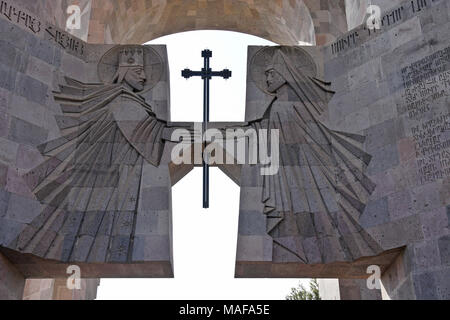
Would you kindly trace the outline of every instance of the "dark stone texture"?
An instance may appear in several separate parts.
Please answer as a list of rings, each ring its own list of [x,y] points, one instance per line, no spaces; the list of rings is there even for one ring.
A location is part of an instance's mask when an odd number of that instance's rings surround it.
[[[150,188],[145,188],[142,193],[143,206],[145,209],[158,210],[165,210],[169,209],[169,190],[165,187],[154,187]]]
[[[49,64],[53,64],[55,55],[54,52],[56,51],[54,45],[52,44],[48,41],[41,39],[33,37],[32,36],[27,43],[27,47],[26,49],[31,55],[36,57],[48,63]]]
[[[379,124],[374,126],[366,130],[366,143],[365,141],[366,151],[371,154],[375,153],[381,148],[387,145],[395,144],[398,139],[403,135],[402,132],[401,126],[399,126],[399,121],[392,119]]]
[[[416,293],[416,298],[420,300],[431,300],[438,299],[438,295],[436,291],[436,280],[432,272],[427,272],[416,275],[413,275],[413,280]]]
[[[30,101],[35,102],[44,106],[48,97],[48,93],[49,89],[47,85],[35,79],[23,74],[18,74],[18,77],[16,87],[16,93],[26,98]]]
[[[11,244],[11,243],[19,234],[25,227],[25,225],[24,224],[14,220],[2,218],[0,218],[0,246],[7,246]]]
[[[22,300],[23,292],[25,285],[25,278],[16,268],[9,260],[0,253],[0,274],[3,276],[0,280],[0,300]]]
[[[10,23],[4,19],[0,19],[0,39],[5,41],[11,46],[16,48],[22,51],[26,48],[28,42],[34,38],[32,35],[18,27]]]
[[[111,243],[111,247],[109,250],[109,256],[108,261],[111,262],[127,262],[129,244],[130,242],[130,237],[128,236],[114,236],[112,239]]]
[[[11,117],[11,127],[9,135],[9,139],[16,142],[34,146],[44,143],[47,138],[48,132],[47,130],[25,121],[14,117]]]
[[[365,228],[373,227],[379,225],[389,222],[390,218],[389,219],[388,200],[386,196],[382,198],[377,200],[370,201],[367,205],[362,215],[361,215],[359,223]]]
[[[444,300],[450,300],[450,268],[446,267],[445,269],[442,269],[435,274],[436,283],[438,298]]]
[[[87,260],[90,249],[94,241],[94,238],[90,236],[86,235],[78,238],[76,243],[71,257],[71,261],[78,262],[83,262]]]
[[[99,230],[100,229],[100,225],[106,214],[105,212],[100,212],[95,211],[91,212],[87,212],[85,215],[82,226],[80,234],[95,237]]]
[[[244,235],[262,235],[266,234],[266,220],[265,215],[259,212],[255,211],[240,211],[239,218],[239,234]]]
[[[448,225],[450,228],[450,205],[446,207],[446,212],[448,221]]]
[[[29,199],[15,194],[12,194],[9,200],[9,204],[7,213],[6,218],[17,221],[23,223],[31,223],[36,216],[41,212],[41,206],[39,202],[34,200]]]
[[[135,213],[131,212],[117,212],[115,218],[115,224],[113,227],[113,235],[117,235],[128,236],[132,233],[133,225],[134,221]]]
[[[132,261],[169,261],[171,252],[170,245],[169,236],[160,236],[156,235],[148,236],[143,236],[139,235],[135,237],[134,242],[133,254]]]
[[[0,87],[6,89],[10,91],[13,91],[15,87],[16,78],[17,74],[14,70],[2,64],[0,64]]]
[[[396,143],[390,144],[378,149],[372,153],[372,159],[368,168],[367,171],[369,175],[373,175],[377,173],[385,171],[394,167],[399,164],[399,157]]]
[[[447,235],[440,238],[439,237],[438,243],[440,256],[442,265],[450,265],[450,235]]]
[[[8,207],[8,205],[11,193],[5,191],[4,189],[0,188],[0,218],[4,217],[6,215]]]

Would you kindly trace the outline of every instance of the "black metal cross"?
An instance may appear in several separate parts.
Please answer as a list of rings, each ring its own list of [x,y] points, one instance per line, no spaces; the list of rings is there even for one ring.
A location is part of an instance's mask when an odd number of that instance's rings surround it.
[[[208,50],[202,51],[202,56],[204,59],[204,68],[200,71],[191,71],[190,69],[186,69],[182,71],[182,76],[187,79],[191,77],[196,76],[202,77],[204,81],[204,104],[203,123],[203,127],[202,138],[208,128],[210,109],[210,80],[214,77],[221,77],[225,79],[229,79],[232,75],[231,71],[227,69],[218,72],[214,71],[210,68],[210,58],[212,58],[212,51]],[[203,162],[203,208],[209,208],[209,165],[205,162],[202,156]],[[202,147],[205,148],[205,142]]]

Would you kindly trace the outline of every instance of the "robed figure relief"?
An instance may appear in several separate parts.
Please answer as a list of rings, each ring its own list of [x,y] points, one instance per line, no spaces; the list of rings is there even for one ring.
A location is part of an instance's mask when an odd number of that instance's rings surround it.
[[[37,199],[41,202],[43,210],[24,230],[16,240],[15,246],[18,251],[31,253],[41,257],[63,261],[102,262],[109,261],[129,261],[134,235],[120,237],[120,230],[112,230],[120,219],[123,228],[132,228],[134,233],[143,166],[144,162],[159,166],[164,147],[164,136],[170,137],[170,130],[165,122],[157,118],[152,108],[139,93],[148,90],[158,82],[164,66],[157,52],[146,46],[118,46],[106,53],[99,64],[99,75],[103,83],[97,84],[86,84],[67,78],[65,84],[60,86],[60,92],[54,92],[54,99],[61,105],[62,115],[56,116],[62,137],[42,145],[38,148],[47,160],[24,177]]]
[[[328,101],[333,94],[328,83],[317,78],[314,61],[308,54],[299,48],[279,47],[268,47],[255,54],[249,71],[260,89],[273,96],[262,118],[250,122],[250,127],[257,130],[268,129],[267,141],[271,139],[270,130],[279,129],[280,150],[279,169],[276,174],[261,176],[262,190],[261,201],[264,205],[264,213],[267,218],[267,232],[273,239],[273,262],[296,262],[312,264],[339,261],[352,261],[363,256],[377,255],[382,251],[379,245],[363,229],[358,223],[375,185],[364,173],[372,157],[361,149],[365,136],[330,129],[322,120]]]

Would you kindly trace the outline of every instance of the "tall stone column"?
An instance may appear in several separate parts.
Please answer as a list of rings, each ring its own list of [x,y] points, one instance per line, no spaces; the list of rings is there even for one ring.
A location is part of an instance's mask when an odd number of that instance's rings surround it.
[[[95,300],[97,295],[97,290],[100,283],[100,279],[81,279],[81,289],[77,290],[71,290],[66,287],[67,279],[30,279],[26,281],[23,298],[25,300]]]
[[[377,289],[369,289],[367,286],[366,279],[339,279],[339,283],[340,297],[341,300],[381,300],[382,296],[381,291]]]
[[[382,296],[381,291],[376,289],[368,289],[365,279],[318,279],[319,286],[319,290],[322,300],[381,300]]]

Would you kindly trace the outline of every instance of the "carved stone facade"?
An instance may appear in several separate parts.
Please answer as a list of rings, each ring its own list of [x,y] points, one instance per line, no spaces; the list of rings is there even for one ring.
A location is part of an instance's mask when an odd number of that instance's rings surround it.
[[[25,277],[44,278],[65,277],[68,262],[78,262],[82,265],[97,261],[84,270],[83,277],[94,278],[108,274],[112,277],[133,275],[123,265],[133,261],[135,276],[172,277],[171,220],[171,173],[176,174],[177,170],[169,168],[170,154],[165,152],[163,137],[171,135],[165,129],[170,112],[168,102],[169,95],[167,54],[164,46],[142,47],[138,46],[90,45],[38,18],[19,5],[3,2],[0,22],[2,55],[1,60],[1,180],[0,241],[3,253]],[[96,146],[112,150],[114,155],[120,154],[119,149],[128,148],[118,165],[126,171],[119,172],[104,161],[110,161],[101,150],[94,150]],[[124,199],[110,202],[105,197],[96,198],[89,195],[107,192],[113,197],[129,195]],[[113,111],[115,105],[128,105],[128,114]],[[135,110],[145,117],[139,120],[130,118],[130,110]],[[104,130],[114,123],[116,134],[109,137]],[[141,137],[151,138],[153,147],[140,142]],[[85,192],[88,197],[83,201],[73,193]],[[141,197],[148,202],[144,207],[136,207]],[[147,117],[150,122],[146,124],[140,122]],[[142,130],[132,130],[133,123]],[[103,121],[92,121],[100,115]]]
[[[448,35],[450,7],[448,1],[432,0],[405,1],[382,13],[383,24],[381,30],[370,32],[362,26],[355,29],[323,49],[325,60],[325,78],[335,84],[334,90],[340,93],[329,104],[330,119],[333,126],[344,127],[367,136],[365,150],[373,155],[368,174],[378,186],[360,220],[365,229],[375,237],[385,249],[405,245],[405,250],[382,276],[383,297],[395,299],[449,299],[450,277],[449,253],[450,218],[449,133],[450,109],[449,94],[450,40]],[[353,34],[355,39],[346,42]]]
[[[64,31],[60,15],[63,2],[0,1],[0,270],[9,280],[0,282],[0,295],[20,299],[25,278],[65,278],[68,264],[78,263],[85,278],[116,277],[173,277],[171,187],[194,166],[174,166],[169,155],[174,144],[169,138],[172,127],[190,128],[192,124],[170,124],[170,115],[167,54],[164,46],[122,45],[135,42],[139,43],[173,32],[212,28],[246,32],[284,44],[295,45],[300,41],[332,42],[322,47],[297,47],[249,48],[246,127],[281,128],[281,171],[265,179],[251,166],[220,166],[241,188],[240,215],[236,277],[330,277],[360,279],[346,282],[348,288],[359,288],[370,264],[380,266],[383,298],[450,299],[450,238],[449,47],[450,4],[444,0],[407,0],[382,13],[382,30],[368,30],[364,24],[345,34],[344,1],[271,1],[179,1],[167,1],[160,7],[157,2],[97,0],[91,3],[88,43]],[[49,285],[42,281],[28,296],[41,292],[47,295],[62,283],[60,279]],[[127,158],[118,164],[112,160],[122,152]],[[341,13],[340,18],[331,17],[329,12]]]
[[[220,0],[209,1],[193,0],[179,0],[157,1],[136,0],[131,2],[111,0],[90,0],[91,6],[88,43],[113,43],[128,44],[143,43],[162,36],[179,32],[205,29],[238,31],[261,37],[284,45],[297,45],[299,41],[321,45],[333,40],[338,35],[347,31],[344,0],[297,0],[293,1],[237,0],[230,1]],[[45,14],[44,18],[64,30],[67,16],[64,11],[67,1],[63,0],[52,1],[38,0],[31,3],[25,0],[16,0],[15,3],[24,3],[32,12]]]
[[[247,98],[247,119],[253,128],[278,129],[280,138],[279,144],[280,164],[277,174],[261,176],[261,166],[249,165],[242,166],[241,176],[240,229],[238,243],[236,275],[240,277],[297,277],[301,275],[315,277],[329,277],[337,272],[336,266],[341,264],[342,277],[346,273],[363,276],[365,268],[376,259],[357,260],[380,255],[380,264],[386,267],[395,255],[386,251],[360,224],[360,219],[377,185],[365,174],[373,156],[362,150],[366,137],[355,133],[332,130],[326,125],[326,112],[328,100],[332,98],[334,93],[331,89],[331,84],[321,80],[312,57],[304,49],[288,47],[249,47],[249,88]],[[261,263],[257,269],[254,265],[255,261]]]

